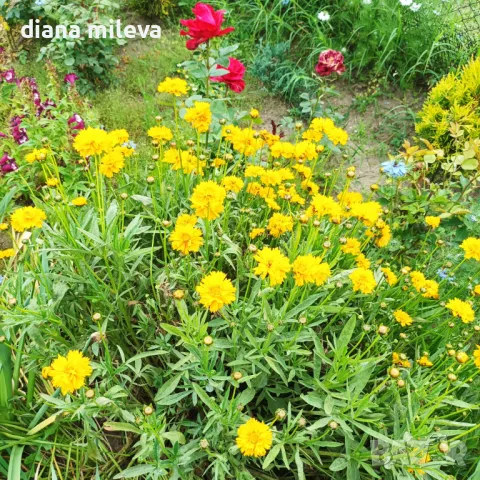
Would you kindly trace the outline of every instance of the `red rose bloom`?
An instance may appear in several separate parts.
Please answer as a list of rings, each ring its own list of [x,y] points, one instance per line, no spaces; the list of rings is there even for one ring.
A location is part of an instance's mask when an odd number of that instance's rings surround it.
[[[194,50],[201,44],[206,42],[211,38],[222,36],[231,32],[235,29],[232,26],[224,29],[221,28],[224,18],[224,10],[215,11],[212,6],[198,2],[192,10],[196,19],[180,20],[181,25],[187,27],[187,30],[181,30],[180,35],[190,37],[186,44],[187,48],[190,50]]]
[[[321,76],[328,76],[334,73],[341,74],[345,72],[346,68],[344,64],[344,57],[341,52],[329,49],[329,50],[324,51],[320,54],[318,62],[314,70]]]
[[[239,93],[243,91],[245,87],[245,82],[243,79],[246,69],[243,63],[238,60],[234,58],[229,58],[229,65],[225,67],[217,65],[216,69],[221,69],[228,70],[227,74],[220,76],[210,77],[211,82],[220,82],[225,83],[233,92]]]

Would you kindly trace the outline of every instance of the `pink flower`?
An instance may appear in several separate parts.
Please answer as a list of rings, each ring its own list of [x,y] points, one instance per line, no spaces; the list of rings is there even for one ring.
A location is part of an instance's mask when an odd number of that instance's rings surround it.
[[[225,67],[217,65],[216,69],[223,69],[229,71],[225,75],[210,77],[211,82],[220,82],[225,83],[233,92],[239,93],[243,91],[245,87],[245,82],[243,79],[246,69],[243,63],[238,60],[234,58],[229,58],[229,65]]]
[[[233,31],[233,27],[222,29],[222,25],[224,18],[225,11],[223,10],[215,11],[212,6],[198,2],[192,10],[196,19],[180,20],[181,25],[187,27],[187,30],[181,30],[180,35],[190,37],[186,44],[187,47],[190,51],[196,49],[199,45],[208,41],[209,39],[225,35]]]
[[[345,72],[346,68],[344,64],[344,57],[341,52],[329,49],[324,51],[320,54],[318,62],[315,68],[315,70],[319,76],[329,76],[333,73],[341,74]]]
[[[79,77],[74,73],[68,73],[64,78],[65,83],[67,83],[73,86],[78,79]]]

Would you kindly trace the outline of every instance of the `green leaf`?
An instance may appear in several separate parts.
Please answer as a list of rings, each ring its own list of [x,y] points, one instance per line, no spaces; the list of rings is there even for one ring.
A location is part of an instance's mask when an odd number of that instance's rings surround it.
[[[278,445],[274,445],[272,449],[271,449],[266,457],[262,466],[263,469],[266,470],[270,464],[274,461],[280,452],[281,450],[281,444],[276,444]]]
[[[335,352],[335,359],[338,360],[343,357],[346,351],[349,342],[353,334],[356,324],[356,316],[352,315],[343,329],[336,343]]]
[[[119,473],[120,474],[115,475],[114,480],[128,478],[133,478],[137,477],[151,473],[156,470],[156,466],[146,464],[142,464],[132,467],[128,468]]]
[[[143,433],[142,432],[142,430],[135,426],[128,423],[120,422],[106,422],[103,424],[103,428],[107,431],[116,432],[129,432],[139,434]]]
[[[195,392],[205,405],[206,405],[213,411],[217,411],[218,407],[213,398],[209,397],[207,393],[197,384],[193,382],[192,386]]]
[[[12,448],[10,455],[8,474],[7,480],[21,480],[22,462],[22,457],[23,453],[24,445],[17,445]]]
[[[336,458],[332,463],[329,468],[331,471],[335,471],[335,472],[344,470],[348,466],[348,462],[346,458],[342,457],[338,458]]]
[[[174,391],[177,387],[180,380],[182,376],[182,373],[181,373],[170,379],[159,389],[155,397],[155,402],[159,402],[159,401],[173,393]]]

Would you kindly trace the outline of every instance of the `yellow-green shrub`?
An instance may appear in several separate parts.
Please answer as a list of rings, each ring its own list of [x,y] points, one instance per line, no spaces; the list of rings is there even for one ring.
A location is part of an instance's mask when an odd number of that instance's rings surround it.
[[[458,73],[451,73],[446,76],[432,89],[419,114],[419,119],[416,125],[416,131],[419,136],[428,140],[436,147],[443,149],[446,155],[456,152],[457,141],[462,143],[479,137],[480,130],[480,58],[473,59]]]

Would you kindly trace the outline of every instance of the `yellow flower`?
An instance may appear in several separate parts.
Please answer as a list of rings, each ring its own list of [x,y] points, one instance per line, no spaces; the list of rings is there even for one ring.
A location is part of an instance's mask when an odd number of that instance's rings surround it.
[[[150,128],[147,133],[149,137],[153,138],[152,139],[162,143],[166,141],[168,141],[172,140],[173,136],[173,134],[171,130],[167,127],[163,126],[156,126],[151,128]]]
[[[417,362],[418,365],[426,367],[432,367],[433,365],[433,363],[429,360],[428,355],[424,355],[418,359]]]
[[[187,214],[181,214],[177,219],[177,220],[175,225],[177,229],[180,226],[189,226],[194,227],[198,221],[198,219],[196,216]]]
[[[118,145],[122,145],[128,142],[129,142],[129,136],[128,132],[124,129],[118,129],[113,131],[108,134],[110,138],[112,148]]]
[[[411,364],[405,355],[400,355],[396,352],[392,352],[392,362],[393,364],[401,366],[405,368],[410,368]]]
[[[336,219],[341,218],[342,214],[342,210],[340,204],[337,203],[333,198],[325,196],[321,194],[316,194],[312,199],[310,206],[307,211],[307,215],[311,216],[314,215],[320,218],[324,216],[328,216],[332,219]]]
[[[41,372],[50,377],[51,377],[53,386],[61,389],[62,394],[72,393],[76,390],[84,386],[86,377],[90,376],[92,372],[89,359],[83,356],[82,352],[75,350],[68,352],[66,357],[59,355],[58,358],[53,361],[50,367]]]
[[[0,223],[0,231],[4,231],[8,229],[8,224],[6,223]]]
[[[426,224],[432,228],[433,229],[437,228],[440,225],[441,219],[440,217],[430,216],[426,216],[425,219]]]
[[[75,150],[83,157],[87,157],[95,155],[98,155],[111,149],[111,139],[106,131],[89,127],[89,128],[80,131],[80,133],[75,137],[74,146]]]
[[[279,140],[270,145],[270,151],[273,158],[278,158],[282,157],[286,159],[290,159],[294,157],[295,149],[294,145],[288,142],[283,142]]]
[[[413,323],[413,321],[409,314],[401,310],[396,310],[393,315],[395,319],[402,327],[409,326]]]
[[[263,167],[255,165],[249,164],[245,169],[245,170],[244,174],[246,178],[253,177],[259,177],[264,174],[266,170]]]
[[[453,316],[461,318],[463,323],[469,323],[473,322],[475,318],[475,314],[473,309],[470,304],[457,298],[454,298],[448,302],[445,306],[451,311]]]
[[[186,255],[191,252],[198,252],[203,243],[202,233],[200,229],[188,224],[179,225],[177,222],[175,229],[171,234],[169,238],[173,249],[181,252]]]
[[[324,284],[331,275],[331,271],[329,265],[326,263],[321,263],[321,259],[312,255],[307,255],[303,256],[298,256],[292,264],[292,268],[296,286],[302,286],[308,283],[314,283],[318,286]]]
[[[271,448],[273,436],[270,427],[264,423],[252,418],[250,418],[247,422],[239,427],[236,440],[236,443],[241,452],[245,456],[262,457],[266,455],[267,451]]]
[[[48,153],[47,149],[43,148],[41,149],[35,149],[30,153],[25,156],[25,160],[29,163],[33,163],[36,161],[44,161]]]
[[[479,369],[480,367],[480,346],[478,345],[476,345],[476,348],[473,353],[474,359],[474,363]]]
[[[87,205],[87,200],[85,197],[81,196],[74,199],[73,199],[71,203],[75,206],[80,207]]]
[[[228,191],[232,191],[236,193],[238,193],[243,187],[244,183],[242,179],[238,177],[234,176],[225,176],[222,180],[221,185]]]
[[[372,271],[368,269],[360,268],[356,268],[349,276],[353,284],[353,291],[360,291],[365,294],[368,294],[373,292],[376,286],[376,282]]]
[[[388,284],[391,286],[395,285],[397,283],[398,279],[394,272],[389,268],[387,267],[383,268],[380,270],[383,272]]]
[[[199,217],[204,219],[211,220],[218,218],[224,209],[223,203],[226,196],[226,192],[225,188],[210,180],[211,181],[201,182],[196,186],[190,199],[192,206]]]
[[[477,296],[480,296],[480,284],[476,285],[473,289],[473,294]],[[0,228],[1,231],[2,228]],[[1,223],[0,226],[1,227]]]
[[[271,235],[276,238],[280,237],[284,233],[292,231],[293,227],[293,220],[291,216],[285,215],[278,213],[274,213],[270,219],[267,227]]]
[[[41,228],[44,220],[46,220],[46,215],[44,211],[36,207],[27,206],[16,210],[11,217],[11,224],[14,230],[18,232],[23,232],[28,229],[33,228]]]
[[[426,280],[424,285],[422,289],[422,296],[426,298],[430,298],[437,299],[439,298],[439,294],[438,292],[439,288],[439,284],[436,281],[432,280]]]
[[[389,226],[388,225],[384,225],[380,232],[380,237],[376,239],[375,244],[380,248],[386,247],[389,243],[391,239],[391,230]]]
[[[15,250],[12,248],[8,248],[10,249],[0,250],[0,259],[2,259],[12,257],[15,255]]]
[[[215,312],[219,310],[225,305],[231,304],[235,299],[236,289],[232,283],[223,272],[215,271],[203,278],[200,284],[196,287],[196,291],[200,294],[200,303],[212,312]]]
[[[58,179],[54,178],[49,178],[48,180],[47,178],[46,185],[49,187],[54,187],[58,185],[60,183]]]
[[[258,262],[258,266],[255,268],[254,273],[264,279],[268,276],[270,281],[271,286],[279,285],[285,280],[287,273],[292,269],[288,258],[282,254],[279,248],[273,248],[265,247],[256,254],[253,258]]]
[[[256,109],[252,108],[249,113],[251,118],[254,119],[258,118],[260,115],[259,111]]]
[[[263,139],[260,137],[258,132],[250,128],[241,129],[237,127],[233,132],[229,137],[229,138],[232,143],[233,149],[242,154],[243,155],[250,156],[254,155],[257,151],[261,149],[263,145]]]
[[[460,246],[465,252],[465,259],[469,259],[472,258],[480,262],[480,239],[471,237],[463,241]]]
[[[352,204],[351,209],[348,214],[351,216],[357,218],[362,221],[365,225],[370,227],[374,225],[378,220],[382,213],[382,209],[381,205],[377,202],[365,202],[359,203]]]
[[[109,178],[112,178],[114,174],[119,172],[125,165],[124,157],[119,149],[116,148],[105,155],[101,160],[99,170],[102,174]]]
[[[159,84],[157,89],[159,93],[168,93],[174,95],[178,97],[183,95],[187,95],[189,89],[188,85],[186,81],[180,78],[174,78],[166,77],[164,81]]]
[[[315,144],[309,141],[304,141],[297,143],[294,147],[294,153],[293,155],[296,160],[301,160],[305,161],[310,160],[315,160],[318,156]]]
[[[264,234],[265,230],[264,228],[253,228],[249,235],[250,239],[254,239],[259,236],[263,234]]]
[[[344,192],[337,195],[337,198],[343,206],[347,206],[349,207],[352,205],[356,203],[360,203],[363,201],[363,197],[361,193],[355,192]]]
[[[209,128],[212,118],[212,114],[210,108],[210,104],[206,102],[195,102],[194,107],[187,109],[184,119],[189,123],[200,133],[207,132]]]
[[[342,252],[347,254],[358,255],[361,253],[361,245],[359,241],[355,238],[347,238],[345,243],[341,248]]]
[[[371,264],[370,260],[363,254],[360,254],[355,257],[356,266],[361,268],[368,269],[370,268]]]

